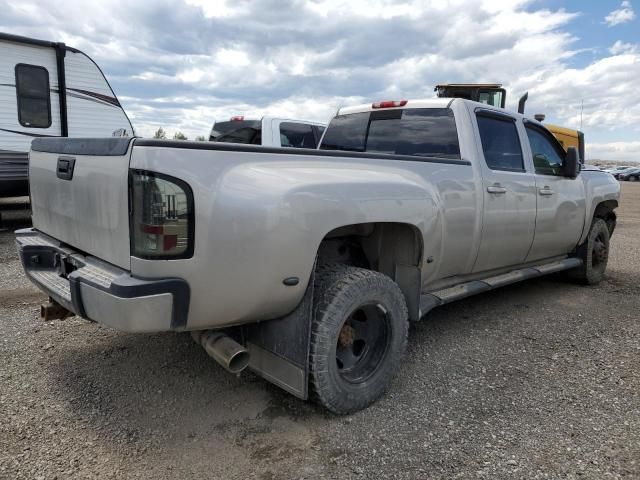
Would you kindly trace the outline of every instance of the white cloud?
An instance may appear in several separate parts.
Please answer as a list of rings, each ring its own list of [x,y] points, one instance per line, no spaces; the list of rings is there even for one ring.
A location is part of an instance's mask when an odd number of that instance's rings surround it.
[[[530,91],[527,113],[545,112],[549,122],[578,128],[580,124],[580,103],[584,99],[583,126],[587,141],[629,140],[631,149],[640,132],[640,104],[635,87],[640,76],[640,55],[638,45],[619,40],[608,48],[593,49],[589,60],[577,36],[568,32],[570,24],[580,21],[580,13],[543,8],[544,2],[529,0],[498,2],[487,0],[451,0],[443,3],[424,0],[263,0],[254,3],[248,0],[157,0],[153,3],[130,0],[113,0],[109,3],[68,0],[64,11],[51,8],[46,0],[0,0],[0,27],[1,31],[66,42],[85,51],[101,65],[140,134],[149,135],[161,125],[170,133],[180,128],[191,138],[208,132],[214,120],[238,114],[253,116],[272,114],[326,121],[340,105],[391,98],[421,98],[434,96],[433,85],[443,82],[502,82],[508,90],[508,108],[514,109],[520,94]],[[618,10],[634,12],[630,3],[623,1]],[[585,28],[572,30],[588,35]]]
[[[635,17],[635,13],[632,6],[630,1],[626,0],[621,3],[619,8],[610,12],[604,19],[606,24],[610,27],[616,26],[616,25],[632,21]]]
[[[618,40],[609,48],[609,52],[614,55],[625,54],[631,54],[636,53],[638,49],[638,45],[624,42]]]

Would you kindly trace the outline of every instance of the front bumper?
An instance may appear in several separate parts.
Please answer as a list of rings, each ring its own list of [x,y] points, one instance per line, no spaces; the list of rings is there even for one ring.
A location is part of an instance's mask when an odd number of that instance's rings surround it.
[[[91,256],[85,255],[34,229],[16,230],[16,240],[23,268],[29,279],[58,303],[81,317],[127,332],[155,332],[173,330],[182,330],[186,328],[190,296],[190,288],[186,281],[178,278],[140,279],[133,276],[128,272]]]

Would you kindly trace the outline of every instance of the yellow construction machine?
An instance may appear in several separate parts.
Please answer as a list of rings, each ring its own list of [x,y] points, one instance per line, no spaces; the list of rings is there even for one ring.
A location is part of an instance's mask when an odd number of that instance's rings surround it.
[[[438,84],[435,88],[438,97],[453,98],[464,98],[502,108],[505,108],[506,96],[506,91],[501,84]],[[582,131],[545,123],[546,128],[554,135],[565,149],[572,146],[576,148],[579,154],[580,161],[584,162],[585,157],[584,142],[584,135]],[[525,93],[519,100],[518,109],[518,113],[524,113],[525,104],[529,93]],[[533,117],[541,123],[544,119],[544,115],[537,114]]]

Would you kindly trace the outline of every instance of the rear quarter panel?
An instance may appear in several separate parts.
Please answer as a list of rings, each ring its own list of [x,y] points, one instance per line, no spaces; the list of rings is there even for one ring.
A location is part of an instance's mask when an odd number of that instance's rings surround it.
[[[425,257],[430,254],[436,259],[423,274],[423,281],[450,273],[460,273],[471,266],[475,253],[469,245],[479,229],[477,222],[477,192],[472,166],[408,161],[363,160],[346,157],[324,157],[302,154],[247,152],[141,146],[133,148],[131,167],[165,173],[187,181],[193,190],[195,199],[195,246],[193,258],[182,260],[147,260],[131,258],[132,274],[145,277],[180,276],[189,282],[192,291],[188,325],[190,329],[230,325],[278,317],[291,311],[300,301],[306,288],[320,243],[327,233],[340,226],[371,222],[399,222],[415,226],[422,233]],[[285,286],[282,280],[294,276],[301,280],[297,286]]]

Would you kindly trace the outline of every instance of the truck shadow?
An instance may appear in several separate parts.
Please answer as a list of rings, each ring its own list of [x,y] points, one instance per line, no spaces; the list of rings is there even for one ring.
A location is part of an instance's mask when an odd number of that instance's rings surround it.
[[[268,430],[276,417],[286,417],[293,421],[299,418],[321,418],[323,414],[313,405],[298,400],[250,372],[246,372],[238,377],[224,371],[186,334],[127,335],[87,324],[75,334],[87,337],[87,343],[81,347],[60,345],[57,354],[58,361],[48,367],[54,395],[67,403],[70,409],[95,431],[110,436],[122,436],[125,442],[154,442],[156,438],[165,437],[184,441],[221,435],[231,442],[236,442],[249,430]]]

